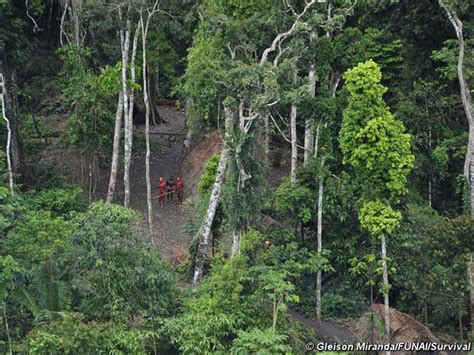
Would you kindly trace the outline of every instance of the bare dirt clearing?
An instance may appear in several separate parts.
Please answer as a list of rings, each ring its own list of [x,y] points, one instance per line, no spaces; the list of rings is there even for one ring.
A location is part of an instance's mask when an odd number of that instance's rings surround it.
[[[153,202],[154,222],[154,246],[166,260],[170,261],[174,264],[182,262],[186,259],[190,237],[183,233],[183,229],[188,219],[183,210],[183,206],[179,204],[176,197],[171,201],[165,201],[165,205],[159,208],[158,193],[158,181],[161,176],[166,180],[171,176],[175,177],[181,173],[181,168],[184,152],[185,126],[185,113],[171,107],[159,107],[160,116],[167,122],[157,126],[151,125],[150,130],[151,154],[150,160]],[[145,148],[139,142],[139,149],[135,149],[132,159],[130,171],[130,207],[146,215],[147,214],[145,168]],[[119,172],[114,202],[122,204],[123,196],[123,171]],[[109,174],[104,172],[98,187],[98,198],[104,198],[106,194]],[[144,141],[144,126],[140,125],[137,129],[141,134],[135,136]]]

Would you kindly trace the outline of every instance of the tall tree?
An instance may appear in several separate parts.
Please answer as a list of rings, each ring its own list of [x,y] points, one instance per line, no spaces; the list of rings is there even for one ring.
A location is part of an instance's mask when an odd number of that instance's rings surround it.
[[[157,10],[158,6],[158,0],[154,4],[150,11],[147,7],[147,18],[145,23],[143,19],[143,9],[140,10],[140,14],[142,37],[142,55],[143,63],[142,67],[144,103],[145,103],[145,128],[146,150],[146,162],[145,160],[146,169],[145,173],[147,189],[147,207],[149,231],[153,241],[153,217],[152,198],[150,172],[150,135],[149,131],[150,121],[150,102],[148,93],[147,68],[146,43],[150,21]]]
[[[124,184],[125,194],[130,192],[126,190],[130,187],[129,186],[127,164],[125,161],[130,155],[127,151],[131,151],[131,142],[129,142],[127,134],[128,133],[129,111],[129,102],[128,79],[128,75],[127,70],[128,64],[130,43],[131,27],[131,20],[127,17],[125,29],[121,29],[120,31],[121,51],[122,59],[121,82],[122,86],[123,102],[123,113],[125,132],[125,146],[124,150],[126,157],[124,157]],[[122,18],[121,7],[118,8],[120,21]],[[128,195],[124,201],[125,206],[129,205],[128,204]]]
[[[200,231],[198,248],[196,256],[193,280],[193,285],[197,285],[201,280],[203,273],[204,262],[207,256],[210,233],[222,187],[230,151],[230,148],[228,144],[230,141],[230,133],[235,120],[234,116],[235,114],[229,107],[224,107],[225,125],[225,130],[224,143],[218,164],[216,177],[213,185],[205,218]]]
[[[7,127],[7,139],[6,148],[7,168],[9,183],[9,187],[11,195],[14,196],[13,173],[11,159],[11,131],[10,122],[6,114],[4,93],[6,92],[5,83],[3,73],[0,72],[0,102],[2,109],[2,115]]]
[[[469,188],[470,196],[470,214],[473,219],[474,217],[474,118],[473,114],[471,93],[464,72],[465,44],[463,29],[463,24],[458,15],[456,10],[455,1],[450,2],[441,0],[439,0],[439,4],[445,11],[456,33],[458,41],[458,50],[457,73],[462,103],[468,123],[469,131],[467,149],[465,157],[464,168],[463,172],[465,180]]]
[[[132,153],[133,139],[133,117],[135,94],[136,70],[136,57],[139,33],[140,33],[142,24],[140,20],[139,20],[135,29],[130,60],[130,85],[128,97],[129,101],[128,106],[128,113],[126,117],[124,128],[125,141],[124,154],[124,206],[129,208],[130,196],[130,169]]]
[[[266,117],[263,113],[263,108],[271,106],[276,102],[270,102],[273,96],[265,91],[265,85],[261,83],[230,82],[226,82],[225,88],[233,88],[232,97],[229,96],[231,101],[241,103],[242,101],[239,97],[240,90],[249,91],[244,87],[249,86],[253,87],[254,92],[249,94],[242,110],[245,114],[244,122],[245,121],[243,133],[240,137],[244,137],[249,131],[252,124],[261,118]],[[224,140],[224,148],[221,153],[221,157],[218,171],[205,218],[200,231],[198,252],[196,256],[196,260],[193,283],[197,285],[202,275],[204,258],[207,254],[207,248],[210,230],[214,217],[223,181],[229,153],[225,148],[229,141]],[[301,23],[302,18],[317,1],[311,0],[305,4],[300,13],[293,13],[291,26],[287,29],[274,35],[270,45],[264,48],[258,61],[253,59],[248,68],[254,71],[258,71],[265,72],[272,55],[279,49],[281,50],[281,45],[285,40],[294,35]],[[228,42],[226,46],[230,53],[230,58],[227,59],[227,63],[234,61],[236,54],[236,50]],[[231,112],[231,108],[227,107],[226,120],[230,120],[234,114]],[[245,59],[254,57],[248,53],[243,52]],[[238,246],[234,245],[232,250],[238,250]],[[222,45],[222,39],[219,39],[220,45]],[[239,44],[239,49],[243,46]],[[239,141],[235,145],[239,146]],[[240,241],[236,237],[235,241]],[[222,53],[222,47],[219,52]]]
[[[118,169],[120,145],[121,131],[122,120],[124,109],[124,96],[123,91],[124,90],[120,89],[118,101],[115,121],[112,154],[111,170],[110,175],[107,195],[106,200],[107,203],[112,203],[115,191],[116,181]]]
[[[465,157],[463,173],[465,181],[468,187],[470,202],[470,216],[474,220],[474,117],[472,105],[472,99],[470,89],[464,71],[465,49],[465,42],[463,30],[463,23],[459,17],[456,8],[456,1],[447,1],[439,0],[439,4],[445,11],[455,31],[458,42],[458,50],[457,73],[461,98],[468,125],[468,140],[467,149]],[[471,333],[474,333],[474,290],[473,286],[474,282],[474,262],[472,254],[471,259],[468,264],[468,273],[471,286],[470,296],[471,318]]]
[[[340,144],[344,157],[344,162],[350,164],[354,169],[362,191],[358,213],[361,226],[373,236],[380,239],[381,243],[383,282],[381,290],[384,296],[385,338],[390,342],[389,289],[386,244],[386,236],[393,232],[401,220],[401,213],[391,206],[398,201],[398,196],[404,193],[408,174],[413,166],[414,157],[411,153],[410,140],[410,135],[405,133],[403,123],[395,118],[390,112],[382,96],[388,89],[380,84],[382,74],[377,64],[370,60],[347,71],[344,76],[346,87],[349,93],[348,105],[343,114],[343,122],[340,133]]]

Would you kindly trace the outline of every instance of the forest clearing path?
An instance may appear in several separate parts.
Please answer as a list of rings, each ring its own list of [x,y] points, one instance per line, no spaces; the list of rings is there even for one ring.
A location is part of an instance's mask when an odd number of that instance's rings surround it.
[[[172,107],[160,106],[158,110],[165,123],[157,125],[150,123],[150,176],[152,188],[154,247],[165,259],[176,265],[186,260],[187,256],[187,251],[191,238],[182,232],[188,219],[183,211],[183,206],[178,203],[176,195],[172,201],[165,200],[164,205],[160,208],[158,198],[158,186],[159,176],[163,177],[165,181],[171,176],[176,179],[177,175],[181,174],[181,168],[184,155],[184,140],[186,135],[185,126],[186,117],[184,112]],[[135,127],[138,134],[134,134],[134,152],[131,163],[130,172],[130,207],[142,213],[146,222],[147,208],[147,191],[145,175],[145,126],[142,124]],[[116,190],[114,201],[121,204],[124,196],[123,179],[123,168],[118,174]],[[106,191],[108,182],[108,173],[102,181],[99,187],[102,192]]]
[[[181,168],[184,155],[185,124],[186,118],[185,113],[172,107],[160,106],[158,110],[165,123],[155,126],[150,124],[150,144],[151,148],[150,169],[152,187],[154,246],[160,253],[162,257],[176,265],[185,261],[187,257],[187,251],[191,238],[182,231],[187,222],[183,209],[176,196],[170,201],[165,199],[163,206],[159,207],[158,192],[158,181],[161,176],[165,181],[171,176],[175,179],[181,172]],[[131,168],[131,207],[142,212],[146,217],[147,211],[145,169],[144,154],[133,158]],[[144,124],[137,128],[144,135]]]
[[[354,335],[352,331],[346,326],[340,324],[333,321],[325,320],[321,320],[321,325],[319,325],[317,320],[308,318],[303,314],[291,309],[288,309],[288,313],[291,319],[299,323],[312,329],[316,332],[316,336],[320,339],[331,342],[335,341],[345,343],[352,343],[356,340]]]

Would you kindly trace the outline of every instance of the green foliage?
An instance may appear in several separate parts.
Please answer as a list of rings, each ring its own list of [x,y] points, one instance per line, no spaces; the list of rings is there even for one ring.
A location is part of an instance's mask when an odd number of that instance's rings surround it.
[[[60,55],[63,61],[63,70],[61,74],[70,77],[63,84],[62,95],[64,103],[67,108],[74,107],[69,122],[69,128],[65,139],[67,143],[90,153],[96,153],[104,150],[108,150],[112,142],[114,118],[116,107],[116,97],[120,83],[119,78],[120,65],[114,68],[106,67],[101,74],[97,75],[86,67],[86,59],[92,55],[89,48],[78,50],[75,45],[69,45],[61,48]]]
[[[198,185],[198,191],[202,197],[211,191],[213,185],[215,180],[215,177],[217,173],[217,169],[219,161],[219,157],[217,154],[213,154],[213,155],[205,164],[203,173],[199,180]]]
[[[378,118],[386,118],[389,114],[388,109],[383,100],[383,95],[387,90],[384,86],[380,84],[381,77],[381,73],[376,63],[372,61],[358,64],[356,67],[347,71],[344,77],[345,81],[345,86],[350,94],[348,104],[344,112],[344,116],[339,138],[342,151],[344,155],[344,161],[348,163],[352,156],[352,150],[358,146],[358,133],[370,120]]]
[[[329,292],[325,292],[322,296],[322,314],[324,314],[326,318],[342,318],[347,317],[352,315],[356,315],[356,310],[361,308],[356,299],[350,297],[350,295],[344,295],[340,293]]]
[[[296,223],[298,221],[305,223],[311,220],[313,212],[314,201],[312,193],[310,189],[304,186],[301,186],[298,181],[293,185],[287,177],[281,185],[278,188],[275,192],[275,205],[276,211],[284,213]]]
[[[63,146],[56,144],[56,137],[88,158],[109,156],[121,71],[119,31],[125,23],[117,20],[116,1],[84,1],[66,11],[64,21],[58,18],[58,2],[0,0],[0,69],[7,79],[7,99],[17,100],[9,81],[17,73],[18,117],[13,107],[7,114],[18,127],[27,169],[14,176],[21,191],[11,197],[5,178],[5,155],[0,152],[0,299],[15,345],[27,337],[26,343],[14,351],[40,353],[167,353],[171,350],[187,353],[299,353],[303,347],[294,342],[305,334],[288,322],[285,310],[290,307],[314,311],[315,272],[323,270],[322,306],[324,317],[357,317],[368,301],[381,297],[374,289],[381,271],[375,236],[389,233],[391,304],[437,330],[455,334],[454,329],[467,326],[468,294],[466,263],[472,250],[472,219],[454,217],[461,212],[461,173],[466,147],[466,124],[459,93],[456,70],[459,43],[444,10],[430,1],[317,1],[300,21],[292,35],[279,42],[264,65],[259,64],[264,49],[269,47],[277,34],[287,32],[306,2],[242,0],[163,1],[151,24],[147,42],[151,100],[177,95],[187,105],[187,128],[191,134],[201,134],[220,125],[224,103],[237,116],[238,103],[244,102],[243,114],[259,113],[247,135],[236,125],[226,145],[232,150],[211,235],[218,254],[207,268],[211,270],[193,295],[186,295],[180,306],[171,270],[150,247],[141,231],[140,216],[121,207],[87,203],[83,193],[51,175],[44,163]],[[301,145],[305,119],[319,125],[318,158],[326,157],[324,166],[315,158],[299,170],[296,184],[284,181],[270,199],[266,194],[266,171],[260,162],[263,155],[258,143],[264,131],[263,118],[270,113],[286,117],[290,104],[298,107],[298,141]],[[473,79],[472,25],[469,21],[473,1],[444,0],[462,19],[465,42],[464,72],[468,83]],[[194,219],[187,227],[193,236],[201,226],[206,198],[213,186],[219,157],[212,156],[199,183]],[[323,229],[324,249],[319,256],[315,251],[316,205],[320,180],[324,178]],[[226,242],[232,229],[243,231],[240,254],[228,260]],[[347,71],[343,87],[334,98],[327,88],[346,70],[368,59],[376,60],[384,75],[371,60]],[[317,76],[316,97],[308,97],[308,66],[314,62]],[[56,51],[59,20],[71,42]],[[135,27],[139,8],[152,2],[135,1],[127,14]],[[270,121],[272,148],[282,150],[282,144]],[[134,152],[144,148],[143,134],[134,135]],[[0,144],[5,147],[6,127],[0,118]],[[74,18],[79,19],[80,43],[74,41]],[[0,345],[6,344],[6,328],[0,326]],[[165,316],[163,334],[144,329],[161,327]],[[152,350],[152,343],[176,348]],[[335,146],[341,123],[340,150]],[[241,183],[243,171],[252,177]],[[271,63],[281,53],[278,66]],[[375,326],[384,331],[379,318]],[[393,116],[385,102],[394,107]]]
[[[7,231],[15,224],[21,209],[21,203],[20,198],[12,198],[9,187],[7,185],[7,176],[4,161],[4,152],[0,148],[0,238],[2,238]]]
[[[70,186],[72,187],[62,188],[44,189],[34,194],[28,201],[32,209],[50,211],[55,216],[67,216],[69,213],[74,211],[81,212],[87,210],[88,202],[81,188]]]
[[[68,238],[70,236],[73,223],[66,221],[62,216],[54,217],[50,212],[42,210],[30,210],[25,213],[19,221],[17,226],[2,240],[3,247],[15,258],[22,261],[25,267],[30,267],[37,266],[50,259],[54,260],[61,254],[67,251],[69,247]]]
[[[380,68],[384,74],[383,79],[386,82],[393,82],[401,73],[403,65],[403,58],[405,47],[401,39],[395,37],[393,33],[389,33],[379,29],[373,28],[369,28],[365,30],[362,42],[365,49],[365,54],[364,56],[366,60],[372,60],[379,64]]]
[[[399,232],[395,234],[394,244],[398,252],[394,254],[395,262],[402,266],[394,276],[394,285],[400,287],[401,293],[400,297],[397,301],[397,307],[415,315],[425,323],[432,324],[435,328],[449,330],[448,324],[458,324],[460,315],[465,314],[468,289],[467,264],[472,247],[471,239],[474,234],[474,223],[470,218],[465,216],[450,220],[441,217],[427,206],[408,205],[406,222],[402,224]]]
[[[111,320],[123,322],[129,321],[132,316],[155,317],[166,314],[171,310],[175,301],[176,291],[169,266],[162,261],[159,255],[148,247],[146,242],[136,229],[138,220],[137,214],[131,210],[115,205],[100,203],[93,203],[85,213],[77,214],[73,221],[77,226],[71,236],[70,240],[72,247],[68,257],[68,262],[71,267],[71,285],[80,297],[79,309],[88,316],[104,320]]]
[[[215,100],[219,93],[219,88],[218,84],[221,79],[222,74],[222,62],[223,56],[220,36],[219,32],[215,33],[211,36],[206,28],[200,28],[195,36],[193,46],[190,50],[187,59],[188,63],[185,75],[182,80],[182,86],[179,87],[179,91],[187,97],[192,99],[191,105],[188,109],[191,115],[196,112],[200,119],[208,119],[210,108],[210,104]]]
[[[265,172],[263,164],[254,158],[254,154],[258,154],[262,151],[256,140],[252,135],[247,135],[239,132],[234,135],[229,143],[231,154],[228,164],[228,176],[224,183],[221,197],[224,215],[228,225],[233,230],[244,230],[261,216],[261,211],[266,207],[267,188],[268,184],[265,178]]]
[[[64,320],[52,322],[46,325],[37,328],[28,334],[27,340],[27,348],[29,353],[34,354],[85,354],[92,353],[125,354],[148,354],[147,350],[145,346],[147,340],[157,336],[154,332],[143,330],[136,328],[128,328],[124,326],[111,323],[84,322],[84,316],[77,313],[69,313]]]
[[[285,321],[285,311],[289,303],[298,302],[298,297],[295,293],[294,282],[305,272],[311,272],[320,267],[329,270],[322,260],[313,260],[317,257],[304,249],[299,249],[295,243],[279,244],[277,240],[269,241],[264,234],[252,229],[242,235],[240,254],[228,260],[218,257],[214,259],[211,271],[195,291],[194,297],[187,297],[184,302],[183,313],[177,317],[167,320],[165,325],[166,331],[173,344],[185,353],[209,353],[223,351],[241,351],[262,345],[265,352],[271,344],[263,341],[260,336],[267,333],[270,326],[277,325],[279,332],[272,331],[272,338],[279,341],[273,344],[277,348],[281,348],[288,326]],[[243,337],[233,343],[233,338]]]
[[[401,213],[392,209],[392,207],[380,200],[375,200],[373,201],[369,201],[364,203],[359,212],[359,216],[362,227],[367,229],[372,235],[391,234],[399,224],[402,217]]]
[[[457,40],[448,40],[443,43],[443,47],[436,51],[433,51],[431,58],[434,60],[443,64],[443,65],[436,69],[442,78],[453,81],[458,81],[457,72],[457,68],[459,45]],[[465,60],[463,64],[463,72],[465,80],[469,83],[474,76],[474,61],[470,55],[465,55]],[[465,52],[466,54],[471,52],[474,45],[474,41],[468,37],[465,42]]]
[[[413,166],[414,157],[411,153],[410,140],[410,135],[404,133],[404,125],[395,119],[385,104],[383,98],[386,88],[380,84],[381,76],[380,70],[375,62],[369,61],[358,65],[345,73],[346,86],[350,94],[348,106],[344,111],[344,117],[340,135],[340,142],[345,161],[350,163],[354,167],[356,174],[365,185],[363,192],[363,205],[359,211],[359,218],[363,227],[367,229],[374,235],[392,232],[400,221],[401,214],[393,210],[389,203],[397,199],[397,195],[404,193],[408,174]]]
[[[355,168],[364,171],[364,176],[367,178],[366,183],[371,185],[375,192],[381,194],[387,192],[392,196],[405,192],[405,187],[407,180],[407,176],[413,165],[414,157],[410,152],[410,135],[404,133],[404,128],[402,122],[396,120],[390,113],[389,115],[372,119],[366,123],[365,127],[361,128],[356,135],[356,146],[349,161]]]
[[[166,328],[172,343],[176,345],[183,353],[209,353],[217,351],[223,351],[229,347],[229,337],[237,332],[247,319],[249,310],[241,303],[242,281],[244,272],[240,260],[232,260],[226,263],[216,261],[213,268],[215,272],[199,286],[202,290],[197,298],[189,298],[184,302],[185,312],[180,316],[170,319],[166,324]]]
[[[2,309],[4,304],[7,294],[10,289],[14,287],[15,283],[15,279],[16,273],[21,271],[20,265],[9,255],[4,257],[0,255],[0,302],[2,305]]]
[[[288,337],[277,333],[271,328],[263,330],[256,328],[254,328],[247,331],[242,331],[237,334],[237,338],[233,340],[232,347],[230,351],[233,354],[246,354],[250,353],[255,354],[291,354],[291,347],[287,345],[287,341]]]

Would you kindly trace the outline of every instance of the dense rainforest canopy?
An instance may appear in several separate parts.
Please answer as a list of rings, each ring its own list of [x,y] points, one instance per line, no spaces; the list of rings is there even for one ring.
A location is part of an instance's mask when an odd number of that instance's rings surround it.
[[[474,0],[455,0],[0,0],[0,331],[1,353],[76,354],[99,353],[182,353],[285,354],[305,352],[321,340],[336,342],[368,341],[374,344],[426,341],[442,344],[468,344],[474,341],[474,125],[472,97],[474,85]]]

